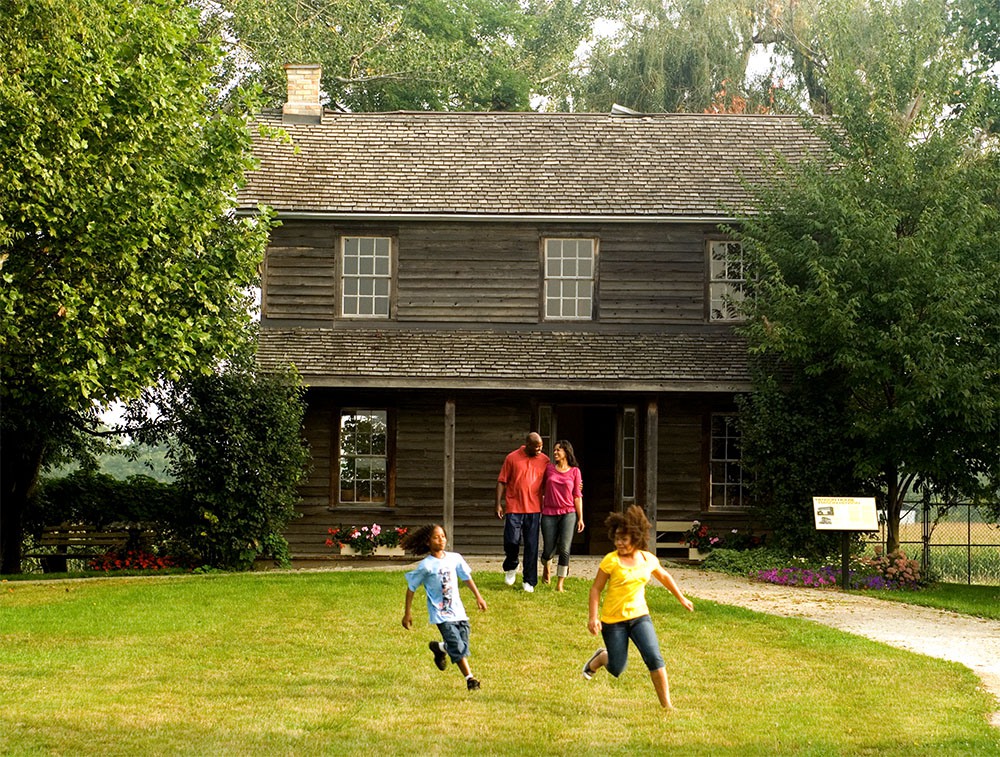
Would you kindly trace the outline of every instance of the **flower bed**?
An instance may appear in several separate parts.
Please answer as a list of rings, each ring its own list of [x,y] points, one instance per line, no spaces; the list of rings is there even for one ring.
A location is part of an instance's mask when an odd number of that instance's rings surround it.
[[[407,528],[397,526],[384,528],[376,522],[370,525],[356,526],[340,526],[328,529],[329,537],[326,541],[326,546],[340,550],[347,548],[359,555],[366,556],[374,554],[381,548],[397,550],[401,539],[407,532]]]
[[[872,558],[855,559],[855,569],[849,569],[847,586],[852,589],[869,590],[916,590],[924,583],[918,563],[898,551],[887,555],[877,554]],[[816,568],[804,567],[784,567],[757,571],[751,576],[760,581],[788,586],[833,587],[841,584],[842,569],[829,565]]]

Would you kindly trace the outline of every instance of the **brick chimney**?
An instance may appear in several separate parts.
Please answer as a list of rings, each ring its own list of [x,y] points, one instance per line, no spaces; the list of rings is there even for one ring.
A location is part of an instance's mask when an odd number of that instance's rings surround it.
[[[324,107],[320,103],[320,84],[322,67],[318,64],[285,64],[284,68],[287,79],[287,102],[282,106],[283,121],[293,123],[320,123]]]

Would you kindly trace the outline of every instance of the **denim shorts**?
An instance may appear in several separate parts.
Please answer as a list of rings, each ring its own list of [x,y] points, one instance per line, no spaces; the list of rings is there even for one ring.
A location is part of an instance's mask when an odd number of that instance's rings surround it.
[[[657,636],[650,616],[647,614],[636,618],[616,623],[602,623],[601,631],[608,654],[607,671],[617,678],[627,667],[629,638],[636,645],[648,670],[653,671],[666,667],[660,652]]]
[[[446,622],[437,624],[445,645],[445,649],[453,663],[457,663],[461,660],[468,657],[470,652],[469,642],[470,624],[466,619],[462,621]]]

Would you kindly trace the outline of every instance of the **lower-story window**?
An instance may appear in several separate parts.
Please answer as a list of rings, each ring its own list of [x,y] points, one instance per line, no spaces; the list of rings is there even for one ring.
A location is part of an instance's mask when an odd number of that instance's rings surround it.
[[[384,410],[362,409],[341,410],[339,434],[339,503],[344,504],[389,504],[388,478],[389,460],[389,435],[388,412]]]
[[[741,438],[737,414],[712,414],[711,419],[710,462],[710,508],[744,508],[748,505],[744,483],[744,475],[741,463]]]

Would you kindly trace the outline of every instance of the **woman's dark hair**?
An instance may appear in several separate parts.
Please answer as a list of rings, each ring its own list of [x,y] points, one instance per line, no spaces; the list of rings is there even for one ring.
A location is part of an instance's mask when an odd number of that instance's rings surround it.
[[[572,444],[567,440],[557,440],[554,445],[562,448],[565,452],[568,465],[572,467],[578,467],[578,462],[577,462]]]
[[[431,536],[436,528],[440,528],[447,535],[444,527],[437,524],[431,523],[419,527],[403,536],[400,541],[400,545],[405,551],[418,555],[423,555],[430,552],[430,546],[429,541]]]
[[[613,543],[618,530],[628,534],[636,549],[648,551],[648,541],[651,524],[642,508],[637,505],[632,505],[624,513],[618,512],[611,513],[606,519],[605,524],[608,529],[609,538]]]

